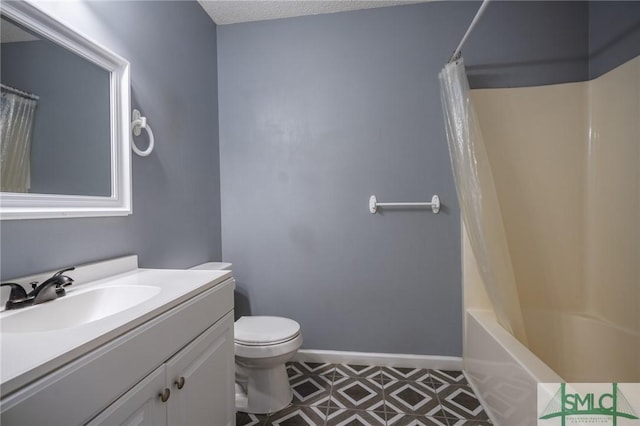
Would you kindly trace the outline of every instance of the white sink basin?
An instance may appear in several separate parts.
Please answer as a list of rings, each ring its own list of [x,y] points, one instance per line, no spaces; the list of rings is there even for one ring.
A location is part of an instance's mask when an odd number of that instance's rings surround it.
[[[71,277],[75,280],[74,285],[68,288],[66,296],[35,306],[0,312],[0,399],[49,373],[184,303],[230,278],[230,271],[210,271],[158,269],[138,269],[137,256],[126,256],[120,258],[84,265],[77,266]],[[54,271],[11,280],[26,287],[30,282],[47,280]]]
[[[121,285],[100,287],[68,293],[68,295],[49,302],[14,311],[3,317],[0,326],[2,333],[26,333],[41,332],[65,329],[84,325],[102,319],[138,305],[156,295],[161,291],[160,287],[141,285]]]

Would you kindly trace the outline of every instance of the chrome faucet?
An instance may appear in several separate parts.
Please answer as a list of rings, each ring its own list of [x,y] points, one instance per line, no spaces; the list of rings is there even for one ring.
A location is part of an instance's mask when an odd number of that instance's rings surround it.
[[[0,286],[7,286],[11,287],[10,295],[5,307],[8,310],[39,304],[64,296],[66,292],[64,288],[72,284],[74,280],[68,276],[62,274],[65,272],[75,270],[75,267],[70,267],[57,272],[50,278],[39,284],[36,282],[31,283],[33,290],[27,294],[25,290],[21,285],[14,283],[6,283],[0,284]]]

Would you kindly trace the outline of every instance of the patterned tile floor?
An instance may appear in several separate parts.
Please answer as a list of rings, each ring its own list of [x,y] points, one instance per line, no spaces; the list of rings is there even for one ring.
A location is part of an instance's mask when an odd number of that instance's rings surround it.
[[[404,426],[408,425],[483,426],[491,424],[487,416],[461,371],[453,371],[332,364],[294,362],[286,365],[294,396],[291,406],[270,415],[253,415],[242,413],[236,415],[237,426],[257,425],[261,426],[276,425],[288,426],[309,425],[343,426],[372,425],[391,425]]]

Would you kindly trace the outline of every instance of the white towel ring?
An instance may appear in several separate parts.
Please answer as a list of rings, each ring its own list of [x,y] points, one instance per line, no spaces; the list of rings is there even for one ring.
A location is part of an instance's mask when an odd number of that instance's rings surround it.
[[[134,109],[132,115],[133,120],[131,124],[132,131],[133,135],[138,136],[141,134],[141,129],[145,129],[147,131],[149,139],[149,143],[147,149],[143,151],[138,148],[132,137],[131,144],[132,149],[137,155],[145,157],[149,155],[153,151],[154,147],[154,136],[152,131],[147,121],[146,117],[141,116],[140,110]]]

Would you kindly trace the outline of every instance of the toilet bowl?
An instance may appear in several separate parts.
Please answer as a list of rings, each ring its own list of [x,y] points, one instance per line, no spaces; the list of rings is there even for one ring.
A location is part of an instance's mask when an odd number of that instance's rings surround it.
[[[302,338],[299,324],[291,319],[269,316],[244,316],[237,320],[234,327],[235,339],[236,381],[236,407],[238,411],[256,414],[264,414],[276,412],[288,406],[292,400],[292,391],[289,383],[285,365],[296,353],[302,344]]]
[[[299,324],[295,321],[287,318],[272,316],[243,316],[236,321],[234,327],[234,339],[236,374],[236,411],[254,414],[269,414],[283,409],[291,403],[293,395],[289,382],[285,364],[294,356],[302,344],[302,337]],[[231,269],[231,263],[210,262],[191,268],[202,270]]]

